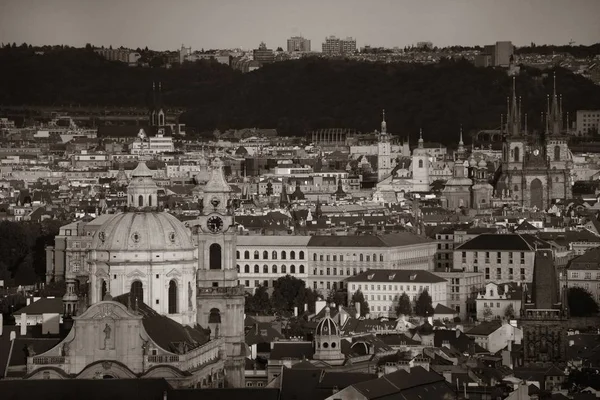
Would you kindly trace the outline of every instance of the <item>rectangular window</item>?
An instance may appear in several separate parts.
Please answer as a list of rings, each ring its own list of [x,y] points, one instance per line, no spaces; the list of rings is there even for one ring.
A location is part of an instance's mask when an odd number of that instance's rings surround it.
[[[491,269],[487,268],[485,270],[485,279],[488,280],[490,279],[490,270]]]

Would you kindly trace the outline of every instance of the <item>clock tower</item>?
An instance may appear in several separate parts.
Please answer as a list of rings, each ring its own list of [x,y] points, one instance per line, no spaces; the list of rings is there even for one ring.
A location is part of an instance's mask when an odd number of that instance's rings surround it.
[[[230,206],[231,189],[224,177],[222,160],[216,159],[211,163],[211,176],[204,188],[204,193],[202,214],[198,219],[187,223],[191,229],[198,248],[199,261],[197,279],[197,321],[202,327],[210,329],[211,338],[222,338],[225,342],[226,364],[225,362],[227,387],[244,387],[245,348],[244,341],[244,288],[238,285],[238,279],[236,267],[236,232],[233,215]]]

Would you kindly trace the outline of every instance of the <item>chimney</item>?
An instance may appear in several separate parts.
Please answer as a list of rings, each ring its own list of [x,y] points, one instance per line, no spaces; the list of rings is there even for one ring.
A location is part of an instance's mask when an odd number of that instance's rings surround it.
[[[258,335],[259,331],[259,326],[257,322],[255,325],[255,334]]]
[[[461,334],[461,331],[457,329],[456,330],[456,338],[459,338]]]
[[[14,330],[10,332],[10,336],[9,338],[11,342],[15,340],[16,338],[16,333]]]
[[[4,314],[0,313],[0,337],[2,336],[3,332],[3,315]]]
[[[294,316],[297,317],[298,317],[298,308],[296,305],[294,308]]]
[[[361,304],[358,302],[355,303],[356,314],[356,318],[359,318],[361,315]]]
[[[25,313],[21,313],[20,330],[20,334],[21,336],[25,336],[27,333],[27,314]]]
[[[167,391],[164,391],[163,394],[163,400],[168,400],[168,395]]]
[[[308,305],[306,302],[304,305],[304,312],[307,312],[308,310]]]

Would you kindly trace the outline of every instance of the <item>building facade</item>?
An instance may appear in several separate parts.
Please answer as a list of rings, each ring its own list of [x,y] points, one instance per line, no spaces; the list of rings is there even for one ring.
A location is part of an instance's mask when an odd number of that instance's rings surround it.
[[[496,185],[496,193],[502,193],[524,207],[547,210],[555,199],[567,199],[572,197],[570,170],[573,164],[572,156],[567,144],[567,137],[563,130],[562,103],[556,93],[556,83],[551,98],[551,102],[545,115],[544,138],[539,132],[535,135],[528,135],[526,124],[522,127],[521,106],[517,101],[515,81],[513,77],[513,89],[508,111],[506,124],[503,128],[505,132],[502,152],[501,175]]]
[[[369,304],[371,317],[376,318],[380,317],[395,318],[399,298],[403,293],[407,294],[414,305],[423,291],[427,291],[432,299],[433,308],[439,304],[446,305],[447,293],[447,280],[440,277],[428,271],[418,270],[385,270],[371,269],[347,279],[348,299],[349,305],[355,292],[360,290]]]
[[[600,131],[600,110],[577,110],[576,115],[576,134],[579,136],[586,136],[596,134]]]
[[[600,248],[596,248],[590,250],[579,256],[571,260],[566,270],[561,277],[561,287],[563,290],[566,288],[580,287],[588,291],[596,301],[600,303]]]
[[[300,36],[295,36],[287,39],[287,52],[311,52],[311,41]]]
[[[464,243],[456,248],[454,252],[454,270],[462,270],[470,272],[480,272],[484,274],[484,282],[489,283],[515,282],[532,283],[534,267],[536,259],[536,251],[540,249],[552,250],[550,244],[531,235],[525,234],[483,234]]]
[[[371,269],[402,270],[419,270],[432,271],[437,242],[406,232],[393,234],[354,236],[312,236],[308,243],[308,286],[325,293],[330,290],[343,289],[345,285],[345,279]]]

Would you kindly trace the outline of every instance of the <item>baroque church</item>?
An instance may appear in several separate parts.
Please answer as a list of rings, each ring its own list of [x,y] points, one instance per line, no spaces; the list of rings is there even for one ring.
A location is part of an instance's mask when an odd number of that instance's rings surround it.
[[[27,349],[27,368],[25,379],[53,379],[164,378],[175,387],[244,387],[244,363],[245,357],[243,317],[244,307],[244,291],[238,284],[235,262],[236,233],[230,205],[231,189],[224,178],[222,161],[215,159],[210,166],[210,176],[203,190],[203,212],[198,219],[184,224],[172,215],[160,210],[157,185],[152,178],[152,171],[141,161],[134,171],[127,190],[128,207],[125,212],[103,217],[103,224],[94,232],[88,256],[89,276],[89,293],[83,298],[77,294],[75,274],[68,272],[65,278],[67,288],[63,300],[66,318],[72,325],[65,337],[37,354],[35,345]]]
[[[546,114],[542,114],[544,125],[541,132],[530,134],[527,129],[527,115],[523,120],[521,110],[521,100],[517,101],[515,77],[513,77],[512,95],[508,102],[508,109],[506,122],[503,126],[503,141],[501,165],[498,172],[499,178],[496,183],[496,193],[497,197],[510,199],[523,207],[542,209],[549,209],[554,199],[563,199],[572,197],[572,181],[570,172],[573,166],[572,155],[568,147],[568,120],[565,127],[563,121],[562,98],[556,94],[556,77],[554,76],[553,94],[548,98]]]

